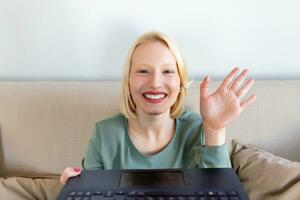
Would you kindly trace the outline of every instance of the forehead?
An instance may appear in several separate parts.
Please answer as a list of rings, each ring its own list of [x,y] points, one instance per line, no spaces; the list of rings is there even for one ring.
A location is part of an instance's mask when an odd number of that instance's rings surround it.
[[[169,64],[176,65],[176,60],[169,48],[163,43],[158,41],[149,41],[141,43],[137,46],[132,55],[131,62],[134,65],[139,64],[154,65],[165,64]]]

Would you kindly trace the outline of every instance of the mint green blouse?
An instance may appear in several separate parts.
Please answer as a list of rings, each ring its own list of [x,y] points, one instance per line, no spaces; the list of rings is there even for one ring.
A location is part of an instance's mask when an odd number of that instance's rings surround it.
[[[127,120],[122,114],[118,114],[97,123],[96,122],[95,130],[89,142],[85,157],[82,163],[84,169],[141,169],[186,168],[230,168],[231,165],[227,148],[225,144],[221,146],[207,147],[204,144],[204,134],[202,126],[202,121],[199,114],[188,111],[184,111],[180,117],[176,118],[176,129],[173,137],[166,147],[159,152],[150,156],[144,155],[137,150],[133,144],[128,134]]]

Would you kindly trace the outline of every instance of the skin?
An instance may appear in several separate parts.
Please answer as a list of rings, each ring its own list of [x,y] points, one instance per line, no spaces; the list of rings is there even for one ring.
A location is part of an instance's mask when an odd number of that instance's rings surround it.
[[[208,93],[208,89],[210,81],[211,81],[209,77],[205,78],[200,85],[200,111],[203,121],[203,125],[205,133],[205,140],[207,146],[216,146],[221,145],[225,143],[225,127],[233,120],[239,116],[244,109],[245,109],[256,100],[256,95],[252,95],[242,101],[241,99],[245,96],[254,83],[254,80],[252,79],[247,80],[243,85],[243,83],[248,73],[247,69],[243,70],[235,79],[234,77],[239,73],[239,68],[234,68],[227,76],[223,81],[219,88],[211,94]]]
[[[165,147],[169,143],[173,136],[175,131],[175,120],[170,117],[170,108],[175,102],[179,93],[180,87],[180,78],[177,69],[176,61],[172,54],[166,46],[159,42],[146,42],[139,45],[135,50],[132,56],[132,60],[131,70],[129,78],[130,91],[133,99],[136,105],[138,117],[135,119],[129,119],[129,134],[132,141],[136,148],[142,153],[146,155],[150,155],[156,153]],[[153,103],[147,101],[144,95],[146,93],[152,93],[163,93],[168,95],[159,103]]]
[[[152,155],[160,151],[167,146],[172,139],[175,132],[175,120],[170,117],[170,109],[176,100],[180,90],[180,79],[177,68],[176,61],[172,54],[166,46],[159,42],[144,42],[137,47],[132,56],[132,62],[129,80],[130,90],[133,99],[136,105],[138,117],[135,119],[128,119],[129,135],[136,148],[144,155]],[[217,146],[225,144],[225,130],[227,125],[241,114],[242,111],[255,101],[256,96],[252,95],[242,100],[254,83],[254,79],[245,80],[248,74],[247,68],[238,74],[240,68],[234,68],[226,77],[221,84],[213,93],[209,94],[208,90],[211,80],[208,76],[200,83],[200,112],[202,117],[205,136],[205,146]],[[64,185],[69,177],[80,175],[80,169],[67,167],[63,172],[61,176],[61,181]],[[145,98],[144,93],[165,93],[167,95],[161,102],[150,102]]]

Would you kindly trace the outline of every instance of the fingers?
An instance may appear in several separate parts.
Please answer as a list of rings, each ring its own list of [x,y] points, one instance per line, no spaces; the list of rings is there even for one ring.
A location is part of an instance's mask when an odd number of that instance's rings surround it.
[[[235,93],[236,91],[240,86],[244,80],[245,78],[248,74],[248,70],[246,69],[244,70],[243,70],[237,78],[233,81],[231,85],[228,89],[230,92]]]
[[[237,67],[233,69],[227,76],[222,83],[220,87],[223,88],[227,88],[225,89],[229,88],[230,85],[233,79],[238,72],[239,71],[239,67],[238,69]]]
[[[232,75],[237,75],[235,74],[239,71],[235,71],[236,67],[229,75],[230,78],[227,79],[232,81],[232,82],[230,86],[228,88],[228,84],[227,82],[228,91],[236,95],[239,99],[243,98],[249,90],[253,85],[255,81],[252,79],[247,80],[245,84],[241,87],[240,87],[248,74],[249,73],[247,69],[243,70],[238,77],[234,80]],[[241,109],[243,110],[248,106],[253,103],[256,99],[256,95],[252,94],[254,95],[252,95],[244,100],[240,103]]]
[[[254,83],[254,79],[251,79],[247,80],[245,84],[241,87],[242,84],[249,73],[248,69],[243,70],[237,77],[235,80],[234,78],[239,71],[239,67],[238,69],[237,67],[232,70],[224,80],[221,85],[217,90],[218,92],[222,91],[226,93],[229,92],[236,96],[240,99],[247,93]],[[209,84],[211,80],[208,76],[206,76],[200,85],[200,98],[204,98],[208,96],[208,90]]]
[[[252,95],[246,99],[242,102],[241,103],[240,105],[242,110],[243,110],[248,106],[253,103],[256,99],[256,95],[252,94],[254,95]]]
[[[203,80],[200,85],[200,98],[204,98],[208,96],[208,89],[210,81],[211,81],[209,77],[207,75]]]
[[[73,177],[79,175],[81,173],[81,169],[78,167],[74,168],[69,167],[65,168],[60,177],[60,182],[64,185],[70,177]]]
[[[248,91],[253,85],[255,81],[253,80],[255,79],[249,79],[240,89],[236,91],[236,96],[241,99]]]

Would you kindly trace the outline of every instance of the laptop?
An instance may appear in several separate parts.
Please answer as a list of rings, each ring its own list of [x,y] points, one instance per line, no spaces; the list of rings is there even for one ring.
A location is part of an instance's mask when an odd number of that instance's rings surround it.
[[[79,176],[70,178],[61,191],[57,199],[60,200],[133,200],[218,200],[248,200],[248,197],[233,169],[229,168],[207,168],[205,169],[162,169],[130,170],[83,170]]]

